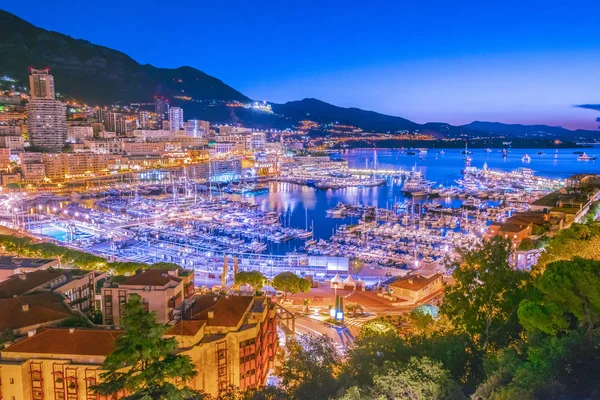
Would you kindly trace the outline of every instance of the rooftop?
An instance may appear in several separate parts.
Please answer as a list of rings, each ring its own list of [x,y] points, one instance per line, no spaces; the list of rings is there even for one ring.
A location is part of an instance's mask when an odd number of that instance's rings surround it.
[[[27,293],[39,287],[47,284],[60,277],[66,277],[63,271],[59,270],[38,270],[32,272],[15,275],[4,281],[0,282],[0,298],[10,298],[14,296],[19,296]]]
[[[167,270],[161,269],[146,269],[132,276],[128,277],[118,284],[120,285],[139,286],[164,286],[171,282],[181,282],[181,278],[169,274]]]
[[[71,312],[67,306],[63,303],[63,298],[59,295],[48,292],[43,293],[33,294],[5,299],[0,299],[0,331],[7,329],[14,330],[42,324],[50,323],[54,321],[60,321],[72,316]]]
[[[38,268],[42,267],[47,264],[56,262],[56,259],[30,258],[21,258],[13,256],[0,256],[0,270],[12,270],[20,268]]]
[[[248,311],[250,306],[254,300],[254,296],[226,296],[222,297],[210,296],[198,296],[194,298],[196,301],[190,313],[193,316],[189,319],[205,320],[207,326],[235,327],[239,325]],[[212,312],[212,316],[209,317],[209,312]]]
[[[206,321],[202,320],[184,320],[178,322],[169,329],[166,333],[168,335],[193,336],[196,335],[201,328],[206,325]]]
[[[404,277],[401,277],[390,284],[390,286],[397,288],[405,289],[413,291],[417,291],[422,289],[435,280],[442,277],[442,274],[437,273],[429,277],[425,277],[421,275],[417,274],[412,275],[408,275]]]
[[[35,335],[16,342],[2,351],[4,353],[58,354],[73,355],[106,356],[115,350],[115,341],[122,332],[118,330],[97,329],[89,328],[42,328]]]

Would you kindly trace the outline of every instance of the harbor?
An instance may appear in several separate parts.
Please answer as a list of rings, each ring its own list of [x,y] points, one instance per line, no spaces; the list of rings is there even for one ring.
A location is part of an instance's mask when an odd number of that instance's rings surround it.
[[[4,195],[0,205],[2,223],[6,226],[22,230],[41,238],[103,256],[113,260],[147,262],[172,262],[209,273],[220,271],[225,263],[238,263],[241,269],[258,269],[270,275],[278,271],[293,268],[300,274],[326,276],[337,273],[340,264],[347,274],[349,265],[415,270],[433,265],[440,271],[447,261],[457,257],[457,249],[472,248],[482,241],[492,223],[501,223],[515,213],[529,212],[531,202],[563,186],[564,179],[539,176],[534,169],[535,161],[510,170],[491,169],[486,160],[477,168],[477,157],[503,157],[487,151],[468,155],[472,160],[466,163],[464,154],[460,154],[463,164],[450,180],[439,181],[439,174],[448,172],[443,168],[433,170],[413,162],[411,167],[397,164],[395,169],[379,164],[376,151],[353,153],[371,156],[362,169],[353,166],[355,159],[303,166],[295,173],[283,173],[275,179],[215,185],[195,182],[185,177],[170,177],[161,184],[127,182],[110,188],[97,188],[87,193],[37,194],[15,193]],[[297,180],[311,170],[312,181]],[[411,157],[398,151],[396,157]],[[431,149],[425,157],[434,157]]]

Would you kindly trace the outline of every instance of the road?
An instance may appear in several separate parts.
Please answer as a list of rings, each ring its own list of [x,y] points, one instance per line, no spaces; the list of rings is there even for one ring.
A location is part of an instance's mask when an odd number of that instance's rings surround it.
[[[325,335],[333,339],[336,344],[336,346],[339,350],[344,351],[354,342],[354,335],[344,326],[336,326],[307,317],[295,312],[294,316],[296,317],[295,325],[296,329],[296,334],[300,336],[305,335]]]

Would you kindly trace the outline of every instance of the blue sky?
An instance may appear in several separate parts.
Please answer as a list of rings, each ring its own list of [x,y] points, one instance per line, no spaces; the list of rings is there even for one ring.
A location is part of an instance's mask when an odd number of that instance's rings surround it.
[[[355,106],[409,118],[418,122],[441,121],[459,124],[479,119],[513,123],[544,123],[575,128],[597,129],[599,111],[575,108],[575,104],[600,104],[600,1],[437,1],[270,1],[128,1],[78,2],[33,0],[26,2],[11,2],[1,7],[36,25],[123,51],[138,61],[163,67],[192,66],[219,78],[252,98],[279,102],[314,97],[342,106]]]

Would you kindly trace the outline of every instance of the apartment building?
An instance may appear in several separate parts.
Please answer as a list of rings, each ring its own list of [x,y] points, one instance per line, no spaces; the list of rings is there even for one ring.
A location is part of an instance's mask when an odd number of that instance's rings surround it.
[[[52,260],[39,260],[40,267],[32,272],[14,274],[0,283],[0,299],[8,299],[28,295],[33,293],[52,292],[64,296],[64,300],[72,309],[77,310],[86,315],[90,315],[94,308],[94,303],[96,282],[106,275],[97,274],[93,271],[87,271],[75,269],[41,269],[45,266],[52,264]],[[32,268],[27,267],[23,270],[29,270]]]
[[[243,390],[261,387],[266,383],[268,371],[272,367],[278,346],[276,327],[278,316],[278,306],[265,297],[241,296],[196,296],[186,312],[186,318],[171,326],[165,336],[175,338],[181,354],[190,356],[199,374],[186,384],[194,389],[216,396],[232,384]],[[78,400],[105,399],[94,394],[90,388],[100,380],[102,362],[115,348],[115,342],[123,331],[119,330],[86,328],[63,328],[41,327],[29,331],[27,336],[12,343],[0,352],[0,379],[3,399],[57,399]],[[116,398],[125,397],[119,394]]]
[[[142,270],[120,282],[110,282],[101,289],[104,325],[111,325],[120,326],[121,306],[126,302],[129,295],[136,294],[140,296],[148,311],[155,311],[157,316],[157,322],[166,323],[180,317],[181,308],[185,299],[189,299],[194,294],[194,273],[190,270],[183,270],[148,269]]]
[[[0,147],[9,148],[11,151],[18,152],[24,151],[24,138],[20,135],[15,135],[13,136],[0,136]]]
[[[46,177],[54,181],[59,181],[72,178],[78,178],[96,175],[107,174],[112,169],[116,169],[120,165],[126,164],[123,158],[117,155],[88,153],[56,153],[54,154],[44,154],[42,160],[45,166],[45,173]]]
[[[266,297],[240,296],[230,296],[197,296],[193,298],[193,305],[185,314],[187,318],[178,322],[167,332],[168,336],[175,337],[183,354],[188,355],[196,366],[199,374],[188,384],[195,389],[204,391],[213,396],[219,396],[230,384],[244,390],[261,387],[265,384],[269,369],[272,365],[277,351],[278,343],[276,328],[277,306]]]
[[[96,395],[91,389],[99,380],[101,366],[107,355],[114,351],[116,338],[123,333],[119,330],[74,328],[42,328],[28,332],[28,337],[17,341],[0,352],[0,362],[1,398],[8,400],[21,400],[25,399],[38,400],[54,399],[75,400],[109,400],[105,397]]]
[[[40,270],[45,270],[49,268],[56,268],[60,265],[57,259],[27,258],[23,258],[12,256],[0,256],[0,281],[3,281],[14,275],[17,275],[23,273],[28,273]]]

